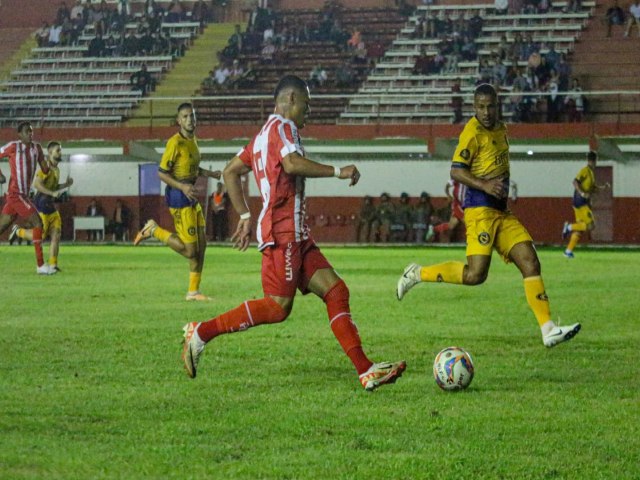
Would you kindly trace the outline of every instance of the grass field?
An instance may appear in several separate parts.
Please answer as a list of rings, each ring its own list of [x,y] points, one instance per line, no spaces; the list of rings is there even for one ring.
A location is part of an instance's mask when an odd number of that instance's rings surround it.
[[[209,248],[202,290],[216,298],[209,304],[185,303],[187,263],[164,247],[63,246],[60,257],[61,275],[36,277],[32,248],[0,246],[0,479],[181,478],[360,479],[640,479],[640,353],[639,295],[640,251],[578,251],[573,262],[566,261],[557,249],[539,252],[554,316],[565,323],[582,322],[584,330],[572,341],[552,349],[543,348],[535,319],[527,307],[518,271],[495,258],[487,284],[472,288],[437,284],[417,286],[401,303],[394,298],[395,281],[407,263],[463,259],[463,249],[365,248],[325,248],[325,253],[351,287],[352,307],[366,350],[375,361],[405,359],[409,367],[400,381],[370,394],[363,391],[351,366],[331,334],[323,303],[314,297],[298,297],[290,318],[284,323],[217,338],[205,350],[197,380],[187,379],[179,360],[183,323],[207,318],[261,295],[258,252],[239,253],[225,247]],[[430,367],[437,351],[449,345],[461,345],[473,354],[477,372],[470,389],[459,393],[442,393],[433,380]]]

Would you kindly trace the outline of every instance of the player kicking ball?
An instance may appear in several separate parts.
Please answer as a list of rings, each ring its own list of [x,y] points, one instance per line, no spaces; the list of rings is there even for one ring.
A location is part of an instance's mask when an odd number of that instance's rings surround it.
[[[395,382],[407,367],[404,361],[389,363],[373,363],[363,351],[359,334],[350,312],[349,290],[311,238],[307,226],[303,224],[305,208],[305,177],[334,177],[350,181],[350,186],[357,184],[361,175],[353,164],[340,168],[317,163],[306,158],[298,133],[305,125],[310,103],[308,86],[300,77],[290,75],[282,78],[275,89],[276,108],[258,134],[227,165],[223,174],[229,197],[240,219],[232,239],[239,250],[244,251],[248,248],[251,235],[251,218],[241,186],[241,177],[252,170],[264,203],[257,224],[258,249],[262,252],[262,281],[264,297],[258,300],[248,300],[234,309],[201,323],[193,322],[184,326],[185,336],[182,357],[188,377],[195,378],[200,357],[206,344],[220,335],[242,331],[259,325],[283,322],[291,312],[297,289],[304,294],[313,293],[322,299],[326,306],[330,327],[344,351],[354,365],[362,385],[369,392],[383,385]]]
[[[541,266],[531,237],[523,225],[507,208],[507,200],[509,185],[509,148],[505,123],[498,121],[497,95],[492,85],[482,84],[476,88],[474,95],[475,116],[467,123],[461,135],[452,161],[451,178],[455,181],[467,186],[463,204],[465,225],[467,230],[467,263],[452,261],[424,267],[414,264],[407,266],[397,283],[397,297],[400,301],[412,287],[421,282],[441,282],[465,285],[480,285],[487,279],[493,248],[497,251],[506,262],[513,262],[522,273],[527,301],[539,324],[544,345],[548,348],[569,340],[579,332],[581,327],[579,323],[564,327],[557,326],[551,319],[549,302],[541,275]]]

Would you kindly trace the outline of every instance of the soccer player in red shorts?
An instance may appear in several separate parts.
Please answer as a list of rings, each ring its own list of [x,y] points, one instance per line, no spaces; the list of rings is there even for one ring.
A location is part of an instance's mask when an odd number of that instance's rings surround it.
[[[466,190],[466,186],[453,180],[449,180],[445,187],[445,192],[451,203],[451,213],[449,221],[436,226],[434,229],[435,233],[442,234],[448,232],[450,238],[459,224],[464,224],[464,211],[462,207],[462,204]]]
[[[9,162],[11,175],[5,204],[0,215],[0,235],[19,217],[26,219],[23,223],[24,227],[33,229],[33,244],[35,249],[38,274],[50,275],[57,272],[48,265],[44,263],[42,245],[42,225],[40,217],[35,207],[28,196],[36,169],[36,161],[44,174],[48,173],[48,166],[44,158],[42,147],[37,143],[33,143],[33,130],[30,122],[20,122],[17,129],[19,140],[11,142],[0,148],[0,158],[8,158]]]
[[[202,323],[193,322],[184,326],[185,338],[182,357],[188,376],[195,378],[199,358],[207,342],[222,334],[237,332],[259,325],[282,322],[290,314],[297,288],[304,294],[311,292],[321,298],[326,305],[331,328],[341,346],[354,365],[364,389],[371,391],[382,385],[395,382],[407,367],[404,361],[392,363],[373,363],[364,353],[358,331],[350,315],[349,290],[311,238],[307,226],[303,224],[305,213],[304,191],[306,177],[335,177],[350,180],[350,185],[355,185],[361,176],[354,164],[340,168],[317,163],[306,158],[297,131],[304,127],[309,110],[309,91],[305,82],[297,76],[290,75],[282,78],[275,89],[276,111],[270,116],[258,135],[231,160],[224,170],[224,178],[229,197],[240,219],[232,239],[239,250],[244,251],[248,248],[251,234],[251,218],[241,186],[241,177],[252,170],[263,200],[263,206],[257,222],[257,238],[262,255],[262,281],[264,297],[258,300],[248,300],[234,309]]]

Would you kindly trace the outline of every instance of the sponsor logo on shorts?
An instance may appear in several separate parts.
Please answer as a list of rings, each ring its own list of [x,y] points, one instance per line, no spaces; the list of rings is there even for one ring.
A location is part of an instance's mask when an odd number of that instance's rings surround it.
[[[196,231],[195,227],[189,227],[188,229],[188,233],[190,236],[194,236],[196,235]]]
[[[293,280],[293,272],[291,254],[292,256],[292,243],[288,243],[287,247],[285,251],[285,279],[289,282]]]
[[[536,298],[541,301],[548,301],[548,297],[546,293],[547,292],[542,292],[542,293],[537,295]]]
[[[481,245],[487,245],[491,242],[490,241],[491,238],[488,232],[483,232],[478,235],[478,240]]]

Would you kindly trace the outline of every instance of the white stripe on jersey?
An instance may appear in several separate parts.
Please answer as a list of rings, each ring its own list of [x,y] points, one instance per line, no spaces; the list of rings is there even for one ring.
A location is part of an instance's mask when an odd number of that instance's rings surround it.
[[[262,227],[262,221],[269,207],[270,193],[270,186],[267,174],[266,167],[268,151],[268,139],[270,130],[276,118],[273,119],[265,124],[260,133],[256,136],[253,147],[253,153],[261,153],[255,166],[256,170],[264,173],[264,178],[261,180],[259,189],[263,200],[263,206],[257,221],[256,230],[256,238],[261,249],[265,247],[263,244]]]
[[[17,182],[19,193],[26,194],[26,179],[25,181],[26,173],[25,171],[26,167],[26,155],[24,150],[24,146],[22,143],[18,143],[17,148],[15,159],[16,166]]]

